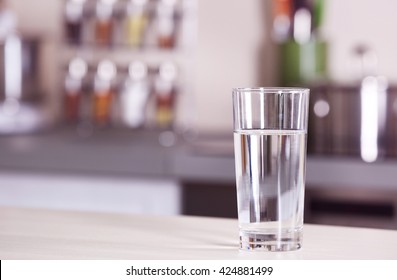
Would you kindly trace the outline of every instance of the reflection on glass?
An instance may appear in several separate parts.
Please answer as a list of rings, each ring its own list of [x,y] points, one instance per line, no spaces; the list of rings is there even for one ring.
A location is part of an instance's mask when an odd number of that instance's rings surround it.
[[[386,115],[385,117],[387,82],[385,78],[381,77],[368,76],[362,81],[361,90],[361,130],[360,141],[361,145],[360,150],[362,159],[367,162],[372,162],[376,161],[379,155],[378,145],[379,147],[379,133],[383,131]]]

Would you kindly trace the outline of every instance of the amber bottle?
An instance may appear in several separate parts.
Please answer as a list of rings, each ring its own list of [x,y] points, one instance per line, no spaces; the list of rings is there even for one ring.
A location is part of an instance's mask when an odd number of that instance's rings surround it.
[[[68,70],[67,74],[65,78],[65,92],[64,101],[65,117],[67,122],[75,123],[79,121],[80,117],[81,109],[81,98],[84,93],[84,78],[87,72],[87,63],[83,59],[79,58],[75,58],[70,61],[68,66]]]
[[[97,45],[102,46],[108,46],[112,44],[113,34],[114,23],[113,12],[114,5],[117,0],[98,0],[96,7],[95,30],[95,41]]]
[[[114,94],[113,81],[116,75],[116,67],[114,63],[108,60],[102,60],[98,65],[97,72],[94,81],[93,106],[93,117],[94,123],[98,125],[103,126],[109,125],[111,121],[112,109],[112,103]]]
[[[155,118],[157,127],[162,128],[171,128],[173,124],[174,118],[174,109],[176,93],[176,75],[177,77],[176,66],[172,63],[163,63],[159,68],[159,72],[155,80],[155,84],[154,85],[156,105]]]
[[[156,21],[157,19],[157,36],[158,46],[161,48],[174,48],[176,41],[176,0],[160,0],[157,6]]]

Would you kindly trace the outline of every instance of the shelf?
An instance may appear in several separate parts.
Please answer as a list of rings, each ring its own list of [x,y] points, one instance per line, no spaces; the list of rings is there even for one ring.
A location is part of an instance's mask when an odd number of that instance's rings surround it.
[[[113,61],[118,65],[123,66],[127,66],[131,61],[138,60],[142,61],[150,65],[156,65],[166,61],[171,61],[180,65],[187,63],[192,60],[192,57],[187,49],[159,49],[155,48],[143,49],[130,48],[126,46],[121,46],[112,48],[100,47],[76,47],[68,46],[63,48],[61,64],[66,64],[73,58],[77,56],[81,57],[90,63],[95,63],[103,59],[109,59]]]

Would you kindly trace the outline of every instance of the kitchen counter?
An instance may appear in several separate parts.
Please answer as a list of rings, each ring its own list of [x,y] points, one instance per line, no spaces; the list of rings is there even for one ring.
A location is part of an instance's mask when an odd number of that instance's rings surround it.
[[[97,129],[90,131],[79,131],[72,127],[62,127],[52,130],[29,135],[0,136],[0,206],[33,207],[83,211],[116,212],[146,214],[185,214],[203,216],[236,217],[235,179],[232,134],[218,135],[202,135],[193,141],[185,141],[181,135],[175,134],[175,143],[169,147],[161,145],[160,140],[164,135],[158,130]],[[396,176],[397,160],[389,158],[372,163],[365,163],[356,157],[326,156],[307,155],[305,220],[313,223],[397,229],[397,191]],[[219,199],[228,202],[220,206]],[[200,203],[205,198],[206,204]],[[166,133],[165,138],[172,136]],[[28,194],[21,197],[20,193]]]
[[[121,214],[95,213],[30,209],[3,207],[0,210],[0,259],[187,259],[347,259],[397,259],[397,231],[329,226],[305,225],[303,248],[297,251],[287,252],[239,252],[238,247],[237,221],[233,219],[228,219],[176,216],[148,216]]]
[[[30,135],[0,136],[0,171],[50,173],[76,174],[145,177],[158,178],[166,178],[181,181],[196,181],[228,183],[234,184],[235,179],[232,135],[204,136],[191,143],[187,143],[180,136],[176,135],[176,143],[171,147],[165,147],[159,144],[160,131],[136,131],[117,129],[105,129],[82,133],[73,128],[59,128],[51,131]],[[307,176],[306,180],[308,188],[329,188],[329,186],[346,187],[365,189],[376,189],[376,191],[397,191],[395,171],[397,166],[397,159],[386,159],[371,164],[365,163],[358,158],[348,157],[313,156],[309,155],[307,162]]]

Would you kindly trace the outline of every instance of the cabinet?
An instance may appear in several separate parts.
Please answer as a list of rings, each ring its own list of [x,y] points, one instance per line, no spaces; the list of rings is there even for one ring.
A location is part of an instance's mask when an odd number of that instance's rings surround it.
[[[43,174],[20,172],[6,172],[2,171],[0,174],[0,179],[2,183],[0,186],[0,206],[12,206],[28,208],[60,209],[67,210],[98,212],[126,213],[166,215],[176,215],[181,213],[181,191],[179,185],[174,181],[162,179],[154,179],[125,178],[118,176],[101,176],[54,174]]]

